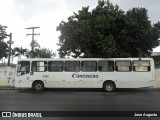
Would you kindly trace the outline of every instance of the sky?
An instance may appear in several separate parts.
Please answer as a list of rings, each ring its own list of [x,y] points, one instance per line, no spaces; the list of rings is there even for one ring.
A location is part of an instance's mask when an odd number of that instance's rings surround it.
[[[30,45],[32,38],[31,36],[26,36],[26,34],[30,34],[33,32],[30,30],[28,30],[24,28],[33,27],[40,27],[39,29],[35,29],[35,33],[40,33],[40,36],[35,36],[35,40],[40,44],[41,48],[48,48],[52,50],[54,52],[56,52],[59,47],[57,46],[58,40],[58,38],[60,34],[56,29],[56,28],[62,20],[66,21],[69,16],[73,15],[73,12],[77,12],[83,7],[89,6],[90,10],[94,9],[96,7],[98,0],[0,0],[0,24],[4,26],[9,26],[6,30],[8,34],[11,32],[13,37],[12,38],[13,42],[15,43],[11,46],[14,47],[21,47],[31,49]],[[144,7],[149,10],[148,11],[149,20],[153,23],[160,21],[160,9],[159,4],[160,6],[160,0],[154,0],[154,2],[151,0],[110,0],[113,4],[117,4],[122,10],[126,11],[133,8],[134,7]],[[160,47],[158,47],[153,51],[156,52],[160,52]],[[6,41],[10,39],[8,38],[7,37]]]

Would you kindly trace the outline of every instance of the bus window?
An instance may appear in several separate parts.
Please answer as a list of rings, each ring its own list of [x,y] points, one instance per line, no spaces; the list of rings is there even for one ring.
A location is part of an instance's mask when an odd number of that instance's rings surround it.
[[[150,66],[150,62],[148,61],[133,61],[133,70],[139,72],[146,72],[151,70]]]
[[[50,71],[57,72],[62,72],[63,70],[63,61],[49,61],[48,64],[48,71],[49,71],[52,72]]]
[[[97,71],[97,61],[82,61],[82,68],[81,68],[83,72],[93,72]]]
[[[33,61],[32,64],[32,69],[30,69],[34,72],[40,72],[47,71],[47,62],[45,61]]]
[[[30,72],[30,62],[28,61],[20,61],[18,64],[18,70],[17,68],[18,75],[22,75],[26,74]]]
[[[114,61],[99,61],[98,64],[98,71],[106,72],[110,71],[114,71]]]
[[[131,61],[124,61],[120,60],[122,61],[116,61],[116,71],[121,72],[128,72],[132,70],[131,67],[132,69],[131,65]]]
[[[65,71],[72,72],[79,72],[80,70],[80,62],[78,61],[66,61],[65,64]]]

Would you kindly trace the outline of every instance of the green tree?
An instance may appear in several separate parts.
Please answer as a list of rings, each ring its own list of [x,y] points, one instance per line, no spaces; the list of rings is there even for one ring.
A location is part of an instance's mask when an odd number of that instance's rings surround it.
[[[7,37],[6,34],[6,29],[5,28],[7,27],[0,25],[0,59],[4,58],[3,57],[7,58],[8,46],[8,44],[3,40]]]
[[[129,54],[130,52],[130,56],[137,56],[137,52],[139,56],[150,56],[151,52],[152,54],[152,49],[158,46],[160,41],[159,42],[160,32],[160,24],[159,22],[155,24],[151,25],[151,23],[148,19],[147,10],[144,8],[134,8],[128,11],[127,10],[126,17],[126,24],[125,28],[126,30],[124,35],[126,36],[125,42],[129,43],[128,44],[127,46],[121,46],[127,50]],[[133,49],[130,49],[131,48]]]
[[[59,41],[58,45],[61,47],[58,50],[61,57],[69,56],[76,57],[101,57],[105,58],[114,57],[131,57],[146,56],[150,56],[152,49],[159,45],[160,29],[160,24],[159,22],[153,25],[151,23],[148,19],[147,9],[143,8],[135,8],[131,9],[126,12],[120,9],[118,5],[114,5],[109,1],[99,0],[96,8],[89,12],[89,7],[84,7],[76,13],[68,18],[68,22],[62,21],[57,28],[57,31],[60,31],[61,35],[59,37]]]
[[[30,55],[32,53],[34,58],[48,58],[55,57],[56,54],[53,52],[51,52],[53,51],[46,48],[42,48],[40,49],[35,49],[34,52],[32,51],[29,52]]]
[[[4,58],[3,57],[7,58],[8,54],[7,55],[8,50],[8,48],[7,50],[8,46],[4,41],[0,41],[0,59]]]

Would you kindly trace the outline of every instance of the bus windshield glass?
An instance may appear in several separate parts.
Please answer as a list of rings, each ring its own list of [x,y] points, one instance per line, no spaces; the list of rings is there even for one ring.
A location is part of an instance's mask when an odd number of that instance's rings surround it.
[[[23,75],[29,73],[30,69],[30,62],[28,61],[21,61],[18,63],[17,72],[18,76],[21,75]]]

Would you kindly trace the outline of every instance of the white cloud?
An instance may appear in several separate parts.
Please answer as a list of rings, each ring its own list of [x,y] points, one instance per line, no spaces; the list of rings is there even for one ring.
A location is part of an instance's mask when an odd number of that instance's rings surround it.
[[[160,15],[159,17],[160,8],[159,10],[160,1],[158,0],[154,0],[154,2],[151,0],[136,0],[138,1],[134,0],[111,0],[111,2],[115,3],[113,4],[118,4],[118,5],[121,9],[126,11],[133,8],[134,7],[142,7],[147,9],[148,10],[148,14],[149,18],[152,22],[152,23],[156,23],[156,22],[160,21]]]
[[[16,15],[24,19],[28,19],[27,20],[38,15],[43,14],[44,14],[53,10],[57,11],[57,8],[58,10],[60,6],[62,6],[61,0],[56,1],[58,0],[14,0],[15,2],[15,4],[14,11]]]

